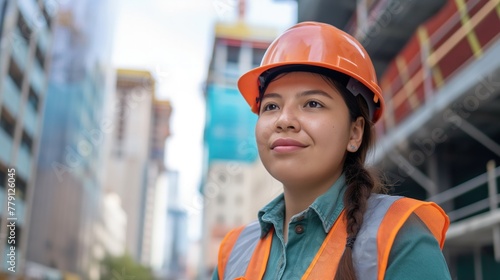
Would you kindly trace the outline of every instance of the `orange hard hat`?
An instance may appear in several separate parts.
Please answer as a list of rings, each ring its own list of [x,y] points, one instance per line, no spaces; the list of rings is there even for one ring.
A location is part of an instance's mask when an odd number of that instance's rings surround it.
[[[238,81],[238,88],[253,112],[258,114],[260,94],[260,84],[259,79],[264,72],[284,66],[309,66],[332,70],[339,72],[351,78],[347,86],[348,90],[355,95],[362,94],[368,105],[373,124],[380,118],[384,109],[384,103],[380,87],[378,85],[375,71],[370,58],[364,48],[355,38],[343,31],[328,24],[316,22],[301,22],[288,29],[270,44],[264,56],[260,66],[242,75]]]

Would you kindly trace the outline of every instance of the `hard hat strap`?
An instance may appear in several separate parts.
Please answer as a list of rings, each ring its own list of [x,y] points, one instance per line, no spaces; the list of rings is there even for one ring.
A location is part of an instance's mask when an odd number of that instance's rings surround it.
[[[360,82],[354,78],[350,78],[349,81],[346,86],[347,90],[353,94],[354,96],[358,96],[360,93],[366,102],[368,108],[370,121],[371,120],[372,120],[376,109],[376,105],[373,101],[374,94],[365,86]]]

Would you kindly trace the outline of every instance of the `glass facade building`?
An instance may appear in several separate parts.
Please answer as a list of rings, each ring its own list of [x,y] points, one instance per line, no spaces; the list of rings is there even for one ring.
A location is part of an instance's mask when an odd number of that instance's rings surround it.
[[[24,275],[26,260],[27,240],[30,229],[29,225],[35,184],[36,163],[40,145],[42,122],[44,107],[46,101],[47,73],[50,57],[54,17],[54,8],[49,1],[36,1],[21,0],[17,1],[0,1],[0,145],[0,236],[14,236],[15,243],[6,241],[0,244],[1,257],[0,278],[6,273],[14,273],[18,275]],[[14,263],[10,262],[15,259]]]
[[[80,277],[86,279],[97,279],[99,275],[99,262],[101,247],[95,231],[96,224],[100,219],[99,209],[103,195],[101,184],[102,168],[102,158],[101,153],[106,133],[104,126],[105,119],[103,113],[104,105],[112,85],[110,81],[113,77],[110,59],[111,46],[110,33],[113,22],[113,14],[110,1],[87,1],[51,2],[57,11],[52,30],[52,48],[50,54],[51,65],[47,80],[48,84],[43,115],[43,129],[40,140],[40,151],[36,167],[36,179],[34,186],[27,254],[28,271],[39,277],[48,277],[55,270],[65,277]],[[39,80],[35,75],[31,82],[35,84]]]

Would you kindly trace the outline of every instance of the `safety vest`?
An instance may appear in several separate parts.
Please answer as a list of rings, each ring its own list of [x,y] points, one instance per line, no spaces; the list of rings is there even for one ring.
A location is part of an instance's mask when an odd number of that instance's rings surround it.
[[[443,210],[436,204],[403,197],[374,194],[367,200],[367,207],[362,226],[356,238],[353,249],[353,265],[359,280],[383,279],[385,274],[390,251],[396,235],[409,216],[414,213],[423,221],[434,236],[442,249],[444,244],[445,236],[449,223],[449,219]],[[228,233],[222,242],[219,250],[218,267],[219,279],[244,280],[262,279],[266,270],[267,263],[272,243],[273,230],[269,231],[266,236],[261,237],[261,229],[259,223],[256,221],[248,225],[235,229]],[[346,244],[346,221],[343,211],[332,227],[304,275],[301,279],[334,279],[338,265]]]

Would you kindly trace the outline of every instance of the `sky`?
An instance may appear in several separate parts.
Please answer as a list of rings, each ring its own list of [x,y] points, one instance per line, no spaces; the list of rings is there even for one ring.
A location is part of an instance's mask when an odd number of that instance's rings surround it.
[[[157,82],[157,91],[159,98],[170,100],[173,107],[171,122],[171,137],[167,140],[166,161],[169,169],[178,171],[181,202],[189,213],[190,218],[189,237],[196,240],[200,235],[199,230],[201,215],[199,187],[201,176],[203,152],[203,135],[205,108],[202,87],[205,81],[213,45],[213,28],[216,21],[230,22],[236,18],[238,0],[120,0],[118,6],[112,60],[114,67],[139,69],[151,71]],[[251,0],[247,4],[247,22],[255,25],[275,27],[279,32],[296,23],[296,1]]]

